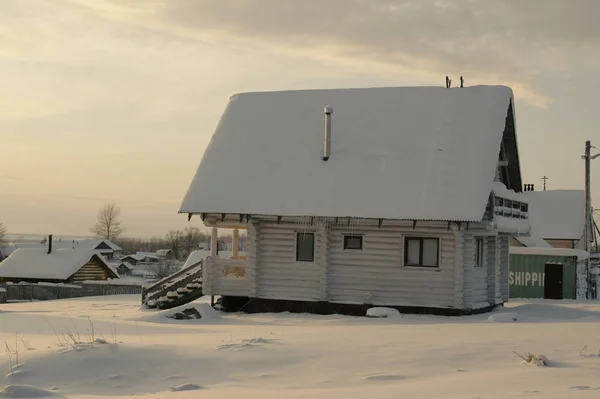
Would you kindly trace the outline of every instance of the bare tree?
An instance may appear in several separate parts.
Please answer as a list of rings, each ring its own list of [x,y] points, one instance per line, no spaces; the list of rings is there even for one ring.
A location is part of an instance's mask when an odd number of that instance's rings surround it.
[[[167,242],[168,248],[174,252],[176,260],[180,258],[181,252],[181,248],[183,244],[184,240],[184,233],[180,230],[171,230],[166,234],[165,238]]]
[[[108,204],[99,210],[97,218],[97,223],[90,229],[97,237],[109,240],[117,239],[122,234],[124,230],[121,226],[120,218],[121,210],[114,204]]]
[[[154,264],[150,264],[146,266],[147,270],[156,275],[159,280],[163,279],[178,271],[181,265],[172,260],[167,260],[159,262]]]
[[[0,222],[0,244],[3,244],[4,242],[4,238],[6,234],[7,231],[6,228],[2,222]]]
[[[193,251],[197,249],[201,243],[207,240],[207,235],[201,231],[198,227],[193,226],[189,226],[184,229],[184,233],[183,246],[185,250],[187,256]]]

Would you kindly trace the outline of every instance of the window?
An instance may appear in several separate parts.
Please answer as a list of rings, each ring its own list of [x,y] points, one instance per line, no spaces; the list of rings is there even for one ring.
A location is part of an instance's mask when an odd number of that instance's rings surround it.
[[[482,267],[483,265],[483,257],[484,253],[483,249],[484,247],[484,243],[482,238],[479,238],[475,239],[475,266],[478,267]]]
[[[314,233],[297,233],[296,238],[296,261],[303,262],[314,262]]]
[[[359,235],[344,235],[343,245],[343,249],[346,250],[362,250],[363,248],[363,236]]]
[[[404,245],[404,265],[407,266],[430,267],[438,267],[439,247],[439,238],[406,237]]]

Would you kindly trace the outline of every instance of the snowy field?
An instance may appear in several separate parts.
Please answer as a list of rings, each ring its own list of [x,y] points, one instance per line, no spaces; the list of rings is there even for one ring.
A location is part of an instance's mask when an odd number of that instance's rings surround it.
[[[529,397],[552,398],[600,398],[600,304],[577,302],[513,302],[506,308],[490,314],[459,318],[407,315],[382,319],[352,317],[279,314],[246,315],[218,314],[201,300],[194,304],[205,315],[202,320],[171,320],[159,311],[140,309],[139,296],[115,296],[68,300],[0,305],[1,383],[0,398],[48,397],[61,398],[124,397],[134,395],[153,398],[330,398],[518,398]],[[525,364],[513,351],[524,354],[528,352],[545,355],[549,360],[547,368]]]

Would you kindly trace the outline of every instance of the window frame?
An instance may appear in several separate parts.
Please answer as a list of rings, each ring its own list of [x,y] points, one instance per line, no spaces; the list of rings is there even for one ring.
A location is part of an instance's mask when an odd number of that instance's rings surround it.
[[[316,253],[315,255],[316,249],[316,241],[315,243],[316,235],[314,231],[306,232],[301,232],[295,231],[295,262],[310,263],[314,263],[315,261]],[[312,256],[310,260],[306,259],[300,259],[299,256],[300,242],[300,238],[299,240],[300,235],[312,235]]]
[[[439,269],[441,261],[440,257],[441,253],[440,249],[441,245],[441,238],[437,236],[403,236],[403,267],[411,268],[434,269]],[[423,244],[424,240],[436,240],[437,244],[436,262],[436,266],[431,266],[423,265]],[[419,264],[408,264],[408,249],[410,241],[419,241]]]
[[[364,235],[362,234],[342,233],[342,250],[345,251],[363,251],[365,246],[364,241]],[[360,248],[348,248],[347,245],[347,239],[349,239],[350,238],[360,238]]]
[[[481,237],[476,237],[474,240],[474,267],[476,267],[480,268],[484,266],[484,239]]]

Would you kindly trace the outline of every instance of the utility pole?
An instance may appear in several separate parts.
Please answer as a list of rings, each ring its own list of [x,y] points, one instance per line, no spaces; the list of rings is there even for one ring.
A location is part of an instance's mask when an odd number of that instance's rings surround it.
[[[541,179],[543,180],[543,191],[546,191],[546,181],[549,179],[545,176],[544,175]]]
[[[590,173],[590,161],[600,156],[600,153],[591,156],[591,150],[592,146],[589,140],[585,142],[585,153],[582,157],[585,161],[585,206],[584,215],[585,219],[584,232],[584,239],[585,251],[590,252],[591,227],[592,225],[591,206]],[[589,256],[586,262],[587,282],[587,299],[591,299],[593,297],[592,292],[592,277],[590,267],[590,261]]]

